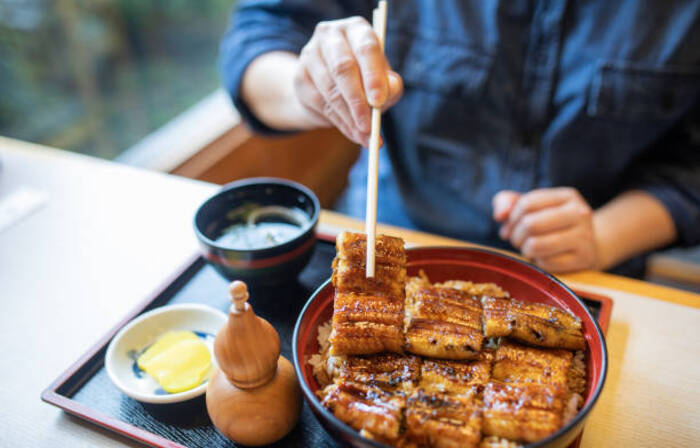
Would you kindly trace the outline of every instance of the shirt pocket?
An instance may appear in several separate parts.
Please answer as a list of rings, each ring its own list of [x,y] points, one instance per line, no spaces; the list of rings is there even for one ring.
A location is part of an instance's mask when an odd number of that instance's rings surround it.
[[[652,67],[623,62],[604,62],[599,67],[592,80],[587,108],[587,114],[592,117],[610,119],[621,122],[636,123],[640,122],[661,123],[676,120],[696,102],[700,93],[700,68],[690,67]]]

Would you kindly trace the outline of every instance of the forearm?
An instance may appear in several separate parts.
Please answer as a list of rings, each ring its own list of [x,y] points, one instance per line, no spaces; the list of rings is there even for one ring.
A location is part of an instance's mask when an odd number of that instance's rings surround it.
[[[607,204],[595,211],[593,220],[599,269],[607,269],[616,265],[624,260],[647,251],[664,246],[673,242],[677,238],[675,226],[670,214],[661,202],[648,193],[638,190],[633,190],[619,195]]]
[[[272,128],[282,130],[305,130],[318,127],[318,123],[314,121],[304,109],[296,95],[294,85],[294,77],[297,66],[298,56],[292,53],[276,51],[263,54],[252,61],[244,73],[241,85],[241,96],[250,109],[260,121]]]

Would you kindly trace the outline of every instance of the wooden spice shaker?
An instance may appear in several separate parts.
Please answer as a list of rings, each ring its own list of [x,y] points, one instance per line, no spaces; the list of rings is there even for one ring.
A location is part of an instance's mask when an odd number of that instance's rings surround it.
[[[292,364],[280,354],[279,334],[267,321],[255,315],[247,301],[249,296],[245,282],[233,281],[229,288],[233,304],[230,309],[228,321],[215,337],[214,350],[218,365],[209,381],[206,394],[207,411],[214,425],[226,437],[241,444],[255,446],[270,444],[282,438],[295,426],[301,411],[301,392]]]

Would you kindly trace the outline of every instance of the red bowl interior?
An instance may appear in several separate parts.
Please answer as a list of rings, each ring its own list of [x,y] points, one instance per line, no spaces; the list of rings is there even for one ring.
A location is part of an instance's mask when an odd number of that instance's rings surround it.
[[[565,309],[581,318],[587,346],[586,354],[587,366],[587,392],[581,413],[587,413],[599,395],[605,378],[607,355],[604,338],[601,329],[583,304],[572,291],[548,274],[531,265],[495,252],[469,248],[416,248],[407,250],[407,274],[414,277],[422,269],[433,283],[449,280],[468,280],[476,282],[493,282],[510,292],[511,296],[523,301],[545,303]],[[332,317],[334,289],[329,282],[317,291],[300,315],[294,340],[295,361],[298,365],[302,382],[306,384],[314,394],[320,388],[307,361],[311,355],[318,353],[317,328]],[[569,425],[576,423],[578,419],[574,419]]]

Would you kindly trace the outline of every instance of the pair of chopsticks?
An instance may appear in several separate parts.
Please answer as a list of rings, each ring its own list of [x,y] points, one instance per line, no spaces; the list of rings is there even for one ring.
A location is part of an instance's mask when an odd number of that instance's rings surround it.
[[[381,108],[372,108],[368,168],[366,209],[365,230],[367,235],[366,256],[366,277],[370,278],[375,276],[375,262],[376,226],[378,170],[378,159],[380,144],[381,116]],[[380,0],[377,8],[373,10],[373,27],[379,41],[380,46],[383,53],[386,33],[387,5],[387,0]]]

